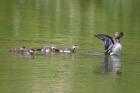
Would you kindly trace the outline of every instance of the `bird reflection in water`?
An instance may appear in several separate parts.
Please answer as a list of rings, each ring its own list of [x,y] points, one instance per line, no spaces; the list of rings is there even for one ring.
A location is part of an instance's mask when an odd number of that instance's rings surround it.
[[[116,75],[119,76],[121,75],[121,61],[120,56],[116,55],[105,55],[104,60],[104,61],[101,66],[98,70],[97,73],[100,74],[106,74],[112,72]]]

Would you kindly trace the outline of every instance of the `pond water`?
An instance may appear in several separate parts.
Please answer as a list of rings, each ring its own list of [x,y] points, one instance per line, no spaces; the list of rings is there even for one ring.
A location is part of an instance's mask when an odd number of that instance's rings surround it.
[[[0,3],[0,93],[140,93],[140,88],[139,90],[140,82],[140,49],[140,25],[140,11],[139,0],[1,0]],[[74,44],[80,45],[78,49],[77,49],[75,54],[56,54],[44,55],[40,54],[36,55],[34,59],[27,57],[15,55],[7,51],[11,48],[26,46],[30,48],[39,48],[50,45],[52,44],[58,47],[70,47]],[[100,55],[104,51],[103,44],[101,41],[94,37],[94,34],[98,33],[102,33],[107,34],[113,36],[115,31],[120,31],[124,32],[124,36],[121,40],[123,47],[121,57],[111,57]]]

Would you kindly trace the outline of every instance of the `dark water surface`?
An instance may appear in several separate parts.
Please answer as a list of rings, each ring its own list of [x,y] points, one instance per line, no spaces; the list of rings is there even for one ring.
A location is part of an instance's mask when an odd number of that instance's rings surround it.
[[[0,3],[0,93],[140,93],[140,50],[140,0],[1,0]],[[29,57],[18,56],[8,52],[9,48],[17,47],[26,46],[30,48],[38,48],[53,44],[57,47],[71,47],[74,43],[79,45],[76,54],[68,55],[64,54],[42,55],[38,55],[33,59]],[[123,46],[122,54],[121,57],[114,57],[100,56],[101,52],[103,52],[103,45],[101,41],[94,37],[94,34],[99,33],[109,34],[109,35],[113,36],[115,31],[122,31],[125,33],[124,37],[121,41]]]

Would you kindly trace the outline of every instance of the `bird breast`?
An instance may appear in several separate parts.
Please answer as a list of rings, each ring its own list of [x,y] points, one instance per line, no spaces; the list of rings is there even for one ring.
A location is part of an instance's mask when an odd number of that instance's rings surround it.
[[[120,55],[121,49],[122,49],[122,45],[119,43],[115,43],[112,49],[112,53],[111,51],[110,55]]]

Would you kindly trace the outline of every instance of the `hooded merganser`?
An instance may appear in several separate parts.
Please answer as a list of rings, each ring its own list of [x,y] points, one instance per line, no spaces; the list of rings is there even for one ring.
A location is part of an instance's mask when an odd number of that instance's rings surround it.
[[[124,32],[115,32],[115,36],[113,38],[110,36],[102,34],[96,34],[95,36],[104,42],[105,52],[106,54],[115,55],[120,55],[120,53],[122,46],[120,42],[120,38],[122,38],[124,34],[122,33]]]

